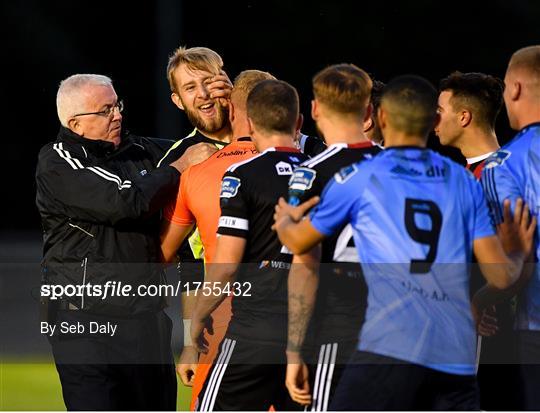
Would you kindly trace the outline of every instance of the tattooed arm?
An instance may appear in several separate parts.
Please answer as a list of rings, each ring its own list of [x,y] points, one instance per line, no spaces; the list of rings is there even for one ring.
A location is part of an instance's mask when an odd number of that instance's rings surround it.
[[[301,358],[301,350],[314,307],[318,282],[318,272],[320,260],[320,247],[318,246],[306,253],[294,256],[288,280],[288,305],[289,311],[287,357],[288,363],[286,377],[286,386],[293,400],[303,405],[309,405],[311,401],[311,393],[309,387],[307,367]]]

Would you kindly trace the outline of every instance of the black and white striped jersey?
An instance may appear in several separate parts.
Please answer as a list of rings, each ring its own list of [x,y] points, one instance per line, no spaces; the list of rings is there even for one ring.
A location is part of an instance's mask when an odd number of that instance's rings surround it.
[[[312,319],[312,326],[319,338],[314,341],[319,342],[320,335],[324,336],[323,342],[330,342],[357,334],[357,328],[356,324],[361,321],[365,308],[365,288],[358,259],[358,255],[355,248],[352,229],[350,225],[346,225],[334,235],[325,239],[322,244],[320,277],[316,307]],[[326,185],[341,169],[363,160],[371,158],[381,151],[380,147],[371,142],[363,142],[356,144],[346,144],[342,143],[330,145],[324,152],[303,163],[300,167],[295,170],[289,185],[289,193],[295,193],[299,198],[299,202],[303,202],[314,196],[321,195]],[[312,340],[314,332],[310,333]]]
[[[295,167],[308,158],[295,148],[281,147],[269,149],[249,160],[235,164],[224,175],[220,194],[221,216],[219,221],[218,234],[245,238],[247,242],[241,266],[236,277],[237,282],[250,284],[250,296],[241,295],[233,297],[232,304],[233,314],[227,335],[232,337],[271,342],[285,343],[286,338],[287,304],[287,278],[292,256],[281,244],[276,233],[272,230],[274,209],[279,197],[287,197],[288,183]]]

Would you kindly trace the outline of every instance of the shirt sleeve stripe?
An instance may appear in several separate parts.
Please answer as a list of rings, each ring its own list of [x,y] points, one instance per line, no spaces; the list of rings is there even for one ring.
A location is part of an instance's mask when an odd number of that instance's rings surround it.
[[[222,216],[219,220],[219,225],[217,225],[221,228],[230,228],[243,230],[247,231],[249,228],[249,221],[246,219],[228,216]]]

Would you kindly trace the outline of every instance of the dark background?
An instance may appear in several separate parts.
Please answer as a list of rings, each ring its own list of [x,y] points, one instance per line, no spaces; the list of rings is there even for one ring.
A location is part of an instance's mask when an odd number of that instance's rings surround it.
[[[2,230],[39,230],[39,218],[34,205],[35,188],[34,181],[35,165],[39,148],[55,138],[59,124],[56,116],[55,97],[58,82],[74,73],[101,73],[112,77],[118,93],[126,103],[124,126],[136,134],[174,139],[184,136],[190,129],[183,114],[170,101],[165,72],[168,55],[179,45],[211,47],[223,56],[227,73],[232,79],[240,70],[253,68],[266,70],[296,86],[299,90],[308,133],[314,133],[313,125],[309,119],[310,83],[312,75],[329,63],[353,62],[385,82],[398,74],[413,73],[424,76],[435,83],[454,70],[485,72],[502,77],[510,55],[520,47],[540,43],[540,2],[533,0],[505,0],[454,2],[420,0],[400,1],[295,1],[291,0],[222,2],[158,0],[145,2],[144,7],[135,2],[111,1],[76,1],[4,0],[2,4],[3,32],[2,136]],[[503,109],[498,124],[499,139],[505,143],[512,135]],[[430,144],[437,147],[436,137]]]

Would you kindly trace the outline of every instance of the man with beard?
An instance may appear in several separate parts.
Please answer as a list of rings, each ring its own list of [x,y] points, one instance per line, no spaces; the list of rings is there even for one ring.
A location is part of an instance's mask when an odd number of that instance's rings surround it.
[[[157,166],[166,165],[175,159],[189,154],[203,162],[231,142],[232,131],[228,116],[228,101],[231,94],[232,84],[223,70],[223,60],[216,51],[203,47],[178,47],[170,57],[167,68],[167,77],[171,91],[171,99],[177,107],[185,112],[194,129],[189,135],[173,144]],[[181,239],[178,251],[164,254],[167,261],[174,261],[174,257],[168,255],[177,255],[181,263],[178,267],[182,282],[182,313],[184,328],[184,348],[177,364],[177,373],[185,386],[193,386],[193,382],[196,365],[188,349],[192,349],[189,332],[193,296],[189,296],[189,287],[204,280],[204,265],[203,258],[206,254],[197,227],[191,233]]]
[[[167,76],[171,90],[171,99],[176,106],[185,112],[190,122],[195,128],[193,132],[185,138],[178,141],[170,148],[162,162],[167,163],[168,159],[176,159],[183,154],[187,148],[198,143],[205,143],[217,150],[223,148],[231,139],[231,128],[228,119],[227,99],[229,98],[232,85],[229,79],[223,70],[223,62],[220,56],[213,50],[203,47],[196,47],[190,48],[178,47],[169,59],[167,70]]]
[[[213,259],[217,238],[216,234],[220,215],[219,197],[222,177],[229,166],[254,156],[258,153],[249,137],[249,126],[247,118],[246,101],[249,93],[261,80],[274,79],[269,73],[256,70],[245,70],[236,77],[229,104],[229,117],[233,134],[231,143],[200,164],[189,168],[182,174],[180,188],[175,202],[165,209],[162,236],[162,250],[166,261],[174,261],[176,251],[196,223],[198,227],[204,251],[205,265],[209,265]],[[219,316],[214,313],[214,334],[206,338],[211,344],[211,351],[198,359],[198,354],[190,342],[189,330],[191,315],[197,284],[193,283],[190,287],[191,292],[183,296],[184,346],[178,363],[177,371],[184,386],[193,386],[192,399],[192,406],[198,395],[213,360],[214,354],[224,334],[230,318],[230,300],[226,300],[220,307]]]

